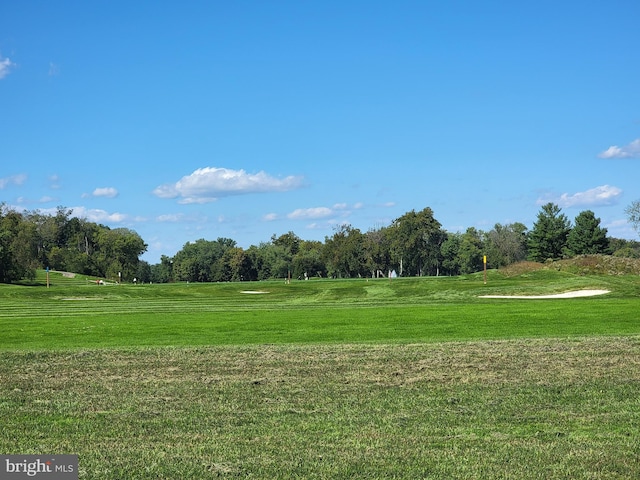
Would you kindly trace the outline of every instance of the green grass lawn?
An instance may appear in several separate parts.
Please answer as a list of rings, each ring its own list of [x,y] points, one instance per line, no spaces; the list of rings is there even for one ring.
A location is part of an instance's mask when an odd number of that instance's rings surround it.
[[[66,277],[61,283],[52,275],[50,288],[14,286],[0,286],[0,320],[3,330],[0,342],[1,349],[41,349],[134,346],[170,346],[358,342],[398,343],[517,338],[640,334],[638,303],[640,280],[635,277],[587,277],[551,272],[536,272],[513,279],[491,272],[486,286],[480,274],[466,277],[382,280],[318,280],[286,284],[282,281],[214,284],[126,285],[99,286],[79,278],[72,285]],[[502,300],[477,298],[485,294],[543,294],[591,288],[606,289],[612,292],[602,297],[555,300]]]
[[[7,453],[78,453],[81,479],[315,478],[638,478],[640,469],[640,279],[633,276],[583,276],[551,271],[535,271],[509,278],[491,271],[486,286],[481,275],[445,278],[285,282],[99,286],[85,278],[50,274],[50,288],[44,288],[41,275],[34,286],[0,286],[0,451]],[[593,288],[612,291],[604,296],[565,300],[501,300],[477,298],[486,294],[542,294]]]

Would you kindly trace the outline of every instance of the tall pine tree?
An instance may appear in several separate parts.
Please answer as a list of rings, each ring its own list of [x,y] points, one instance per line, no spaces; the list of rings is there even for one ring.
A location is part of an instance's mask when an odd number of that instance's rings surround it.
[[[533,261],[543,262],[549,259],[560,259],[567,244],[567,240],[571,227],[570,221],[561,211],[560,207],[552,203],[542,206],[528,238],[529,255],[529,259]]]
[[[576,217],[574,226],[568,236],[567,241],[566,256],[573,256],[587,254],[601,254],[607,251],[609,243],[607,236],[607,229],[600,227],[600,219],[595,217],[594,212],[588,210],[582,212]]]

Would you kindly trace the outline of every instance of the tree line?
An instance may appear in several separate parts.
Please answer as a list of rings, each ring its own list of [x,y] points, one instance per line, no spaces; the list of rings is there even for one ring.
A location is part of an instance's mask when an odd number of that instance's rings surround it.
[[[556,204],[548,203],[542,207],[531,230],[521,223],[497,224],[487,232],[472,227],[461,233],[446,232],[435,218],[429,207],[417,212],[413,210],[394,220],[389,226],[364,232],[349,225],[337,226],[332,236],[325,237],[324,242],[303,240],[292,232],[273,237],[268,241],[244,250],[231,239],[221,237],[214,241],[202,239],[187,243],[174,257],[162,256],[160,264],[148,266],[147,278],[153,282],[194,281],[216,282],[224,281],[263,280],[277,278],[305,279],[315,277],[349,278],[386,276],[391,272],[404,276],[460,275],[482,270],[485,255],[489,268],[498,268],[524,260],[542,262],[586,254],[604,254],[640,258],[640,242],[607,237],[607,229],[600,226],[601,221],[591,210],[581,211],[572,223]]]
[[[139,257],[146,251],[147,246],[142,239],[135,231],[124,228],[114,229],[72,216],[72,210],[59,207],[55,215],[46,215],[36,211],[21,213],[9,208],[4,204],[0,204],[0,282],[6,283],[35,278],[36,270],[46,268],[83,274],[102,278],[121,279],[133,279],[137,273],[140,263]]]
[[[572,223],[556,204],[548,203],[542,207],[531,230],[521,223],[497,224],[488,232],[471,227],[464,232],[451,233],[443,229],[430,208],[405,213],[388,226],[363,232],[349,225],[338,226],[323,242],[303,240],[292,231],[243,250],[230,238],[200,239],[187,243],[172,257],[162,255],[159,263],[153,265],[139,259],[148,247],[135,231],[123,228],[114,229],[71,216],[72,211],[59,206],[55,215],[44,215],[38,212],[17,212],[0,203],[0,282],[6,283],[34,277],[37,268],[48,268],[114,280],[162,283],[182,281],[197,282],[250,281],[280,278],[306,279],[316,277],[348,278],[388,276],[391,271],[400,276],[427,276],[468,274],[482,270],[485,255],[488,268],[498,268],[524,260],[541,262],[585,254],[604,254],[640,258],[640,242],[610,238],[593,211],[587,210],[579,213]]]

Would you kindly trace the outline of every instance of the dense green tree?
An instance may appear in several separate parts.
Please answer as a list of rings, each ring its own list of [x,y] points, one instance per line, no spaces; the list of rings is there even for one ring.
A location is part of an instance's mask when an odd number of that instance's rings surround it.
[[[160,263],[151,265],[151,276],[150,281],[154,283],[168,283],[173,281],[173,259],[170,257],[165,255],[161,255]]]
[[[542,206],[528,238],[529,259],[533,261],[543,262],[549,259],[557,259],[561,258],[567,243],[567,239],[571,226],[570,222],[557,205],[552,203],[548,203]]]
[[[640,258],[640,242],[633,240],[622,239],[616,238],[609,238],[609,251],[613,256],[625,258]]]
[[[228,238],[219,238],[214,241],[199,239],[193,242],[187,242],[183,247],[171,260],[171,279],[175,281],[208,282],[228,281],[230,273],[228,264],[225,264],[224,256],[227,251],[236,247],[235,241]]]
[[[364,236],[360,230],[349,225],[341,225],[335,229],[334,236],[325,238],[325,247],[323,251],[323,257],[327,267],[328,274],[333,277],[340,278],[351,278],[361,276],[368,276],[366,269],[366,257],[364,249]]]
[[[441,224],[434,218],[432,210],[428,207],[419,212],[411,211],[394,220],[389,228],[391,241],[391,251],[392,259],[399,274],[404,276],[425,275],[438,275],[441,260],[440,253],[440,246],[446,237],[445,233],[441,228]]]
[[[152,272],[151,265],[146,261],[140,260],[138,265],[137,274],[135,278],[137,283],[149,283],[152,278]]]
[[[246,253],[250,260],[252,273],[252,280],[264,280],[270,278],[270,265],[267,259],[267,250],[273,245],[262,241],[258,246],[252,245],[247,249]]]
[[[271,239],[271,243],[276,246],[282,247],[285,251],[289,253],[292,257],[298,253],[302,240],[295,234],[290,231],[289,232],[278,237],[272,235]]]
[[[381,229],[371,230],[364,234],[364,245],[366,268],[371,277],[375,278],[381,275],[386,277],[391,265],[390,232],[388,228],[379,228]]]
[[[442,242],[440,250],[442,259],[442,273],[446,275],[460,275],[460,259],[459,254],[461,242],[461,233],[446,233],[446,239]]]
[[[322,254],[323,246],[322,242],[316,241],[300,241],[298,252],[294,255],[292,263],[292,278],[301,278],[322,277],[326,276],[326,267],[322,259]]]
[[[527,259],[527,229],[524,224],[517,222],[505,225],[496,224],[493,229],[486,233],[486,252],[488,264],[493,268],[498,268]]]
[[[98,252],[95,255],[97,261],[96,263],[103,277],[120,281],[131,281],[136,276],[138,267],[139,257],[145,252],[147,247],[143,240],[135,231],[125,228],[121,228],[112,229],[103,226],[100,230],[97,237]]]
[[[566,256],[573,256],[587,254],[603,254],[607,252],[609,242],[607,236],[607,229],[600,227],[600,219],[595,217],[595,213],[590,210],[586,210],[579,213],[574,221],[574,225],[567,237],[567,246],[565,252]]]
[[[460,269],[460,273],[464,274],[473,273],[482,270],[483,266],[483,245],[481,232],[473,227],[469,227],[464,234],[461,235],[459,249],[458,253]]]
[[[246,281],[252,279],[252,268],[251,259],[241,247],[234,247],[227,250],[223,256],[222,261],[225,267],[225,281]]]
[[[0,282],[8,283],[27,278],[31,279],[35,277],[35,270],[38,265],[37,256],[37,244],[34,225],[27,222],[22,214],[5,206],[4,204],[0,204]]]

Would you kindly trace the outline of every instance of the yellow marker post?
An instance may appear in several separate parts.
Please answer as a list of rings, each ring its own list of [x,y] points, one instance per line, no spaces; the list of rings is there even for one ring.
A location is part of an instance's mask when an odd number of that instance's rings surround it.
[[[485,255],[483,256],[484,274],[484,282],[485,286],[487,282],[486,270],[487,264],[487,256]]]

